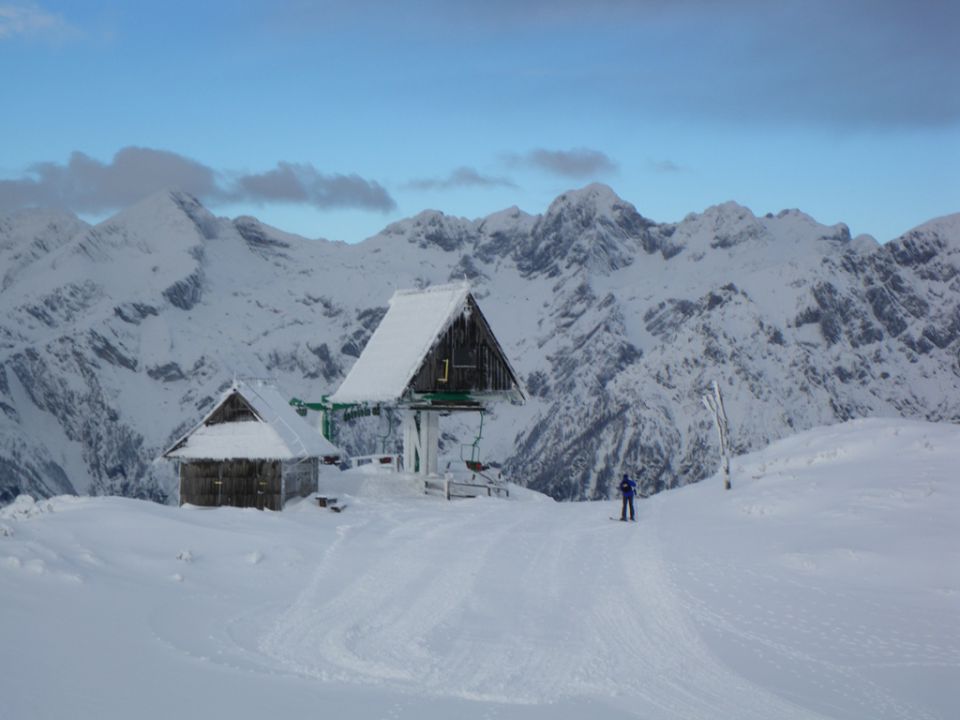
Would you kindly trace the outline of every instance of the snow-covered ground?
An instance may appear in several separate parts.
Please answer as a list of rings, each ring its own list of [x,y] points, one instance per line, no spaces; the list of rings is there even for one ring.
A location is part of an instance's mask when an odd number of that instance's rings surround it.
[[[470,718],[864,718],[956,718],[960,705],[960,427],[894,420],[866,420],[804,433],[734,462],[734,490],[725,493],[718,478],[639,502],[638,523],[609,522],[615,503],[560,504],[518,489],[510,500],[480,499],[451,502],[421,494],[411,479],[353,472],[324,482],[347,506],[339,515],[305,500],[281,513],[228,509],[175,508],[126,499],[60,497],[35,503],[24,497],[0,512],[0,717],[12,720],[76,718],[265,717]]]

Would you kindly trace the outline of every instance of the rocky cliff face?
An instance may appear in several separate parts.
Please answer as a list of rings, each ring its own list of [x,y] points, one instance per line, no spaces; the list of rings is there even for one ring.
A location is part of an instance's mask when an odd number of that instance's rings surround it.
[[[561,195],[541,217],[512,208],[475,221],[428,212],[392,225],[358,246],[303,240],[247,218],[216,219],[189,195],[161,193],[93,228],[64,214],[30,211],[0,218],[0,503],[23,491],[44,496],[63,492],[116,493],[169,501],[175,492],[171,468],[152,460],[201,417],[235,375],[272,376],[287,393],[306,399],[333,392],[363,348],[394,289],[469,278],[485,314],[526,384],[530,400],[525,407],[498,406],[484,429],[484,460],[500,460],[510,477],[562,499],[606,498],[620,472],[635,473],[649,492],[697,480],[715,471],[718,458],[711,422],[699,399],[712,379],[724,389],[735,449],[752,449],[800,429],[855,417],[892,414],[944,421],[960,421],[960,215],[935,220],[883,246],[867,238],[851,239],[846,226],[825,227],[795,210],[761,218],[731,202],[671,224],[654,224],[605,186],[594,185]],[[390,429],[382,419],[342,427],[341,441],[355,451],[369,452]],[[450,418],[443,429],[446,451],[456,460],[458,444],[472,440],[471,418]]]

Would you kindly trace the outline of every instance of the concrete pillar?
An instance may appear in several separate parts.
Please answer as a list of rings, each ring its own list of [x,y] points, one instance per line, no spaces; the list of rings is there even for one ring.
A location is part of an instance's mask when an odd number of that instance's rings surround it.
[[[419,431],[416,411],[406,411],[403,415],[403,438],[404,468],[405,472],[412,473],[417,471],[418,467],[418,458],[422,457],[420,431]]]
[[[439,413],[432,411],[408,411],[403,418],[404,462],[404,470],[411,473],[416,472],[422,476],[439,475]]]
[[[432,411],[422,411],[421,416],[421,441],[422,455],[421,470],[424,475],[439,475],[439,461],[438,457],[439,447],[439,413]]]

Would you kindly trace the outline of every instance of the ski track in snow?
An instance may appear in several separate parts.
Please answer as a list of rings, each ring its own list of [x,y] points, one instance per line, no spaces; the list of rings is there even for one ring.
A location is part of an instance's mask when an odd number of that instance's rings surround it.
[[[559,505],[513,507],[489,502],[480,512],[454,513],[440,521],[436,515],[400,523],[379,538],[362,536],[383,523],[341,527],[338,543],[349,533],[352,541],[383,546],[381,559],[364,568],[347,567],[333,545],[301,593],[262,636],[258,649],[290,672],[327,681],[386,685],[403,691],[516,704],[551,703],[563,698],[601,697],[628,711],[664,718],[813,718],[820,717],[740,678],[711,655],[689,617],[690,602],[682,602],[667,575],[657,536],[656,503],[645,504],[655,512],[628,526],[603,522]],[[507,596],[500,577],[526,579]],[[555,522],[558,511],[570,514],[570,524]]]
[[[448,502],[401,481],[375,487],[366,476],[344,478],[359,491],[337,515],[304,500],[281,515],[232,509],[180,510],[115,498],[58,498],[38,504],[24,497],[0,511],[0,625],[6,639],[0,717],[189,717],[196,707],[215,708],[238,718],[261,717],[283,698],[282,717],[300,717],[320,706],[333,717],[572,719],[590,717],[672,720],[947,720],[955,716],[960,660],[958,545],[957,429],[899,422],[858,423],[812,432],[741,460],[733,492],[723,492],[718,478],[639,502],[637,523],[609,522],[611,503],[554,503],[517,492],[508,501],[485,498]],[[48,692],[52,662],[70,667],[56,676],[56,692]]]
[[[911,704],[918,699],[884,686],[877,668],[916,679],[930,667],[953,673],[960,664],[960,650],[937,612],[898,626],[896,616],[908,610],[877,596],[856,597],[836,582],[819,583],[794,552],[782,556],[765,550],[758,559],[678,535],[675,505],[657,498],[641,503],[637,523],[608,522],[609,505],[495,502],[364,503],[326,524],[328,541],[269,551],[235,552],[233,561],[250,570],[264,562],[311,570],[286,585],[291,591],[231,616],[232,593],[208,595],[195,584],[210,561],[204,552],[177,554],[197,618],[189,620],[165,606],[154,607],[148,622],[154,644],[199,666],[221,667],[256,678],[288,676],[332,687],[377,688],[396,697],[453,698],[521,717],[566,703],[593,703],[626,716],[670,718],[851,718],[933,720],[944,716]],[[731,504],[735,512],[764,505],[760,521],[803,499],[781,490]],[[910,503],[930,481],[919,476],[917,483],[875,497],[877,503]],[[46,554],[53,567],[60,564],[50,550],[28,542],[20,565],[29,572]],[[104,563],[85,545],[75,547],[78,567],[98,567]],[[839,550],[845,562],[869,562],[852,551]],[[848,608],[860,608],[853,624]],[[801,575],[794,582],[784,566]]]

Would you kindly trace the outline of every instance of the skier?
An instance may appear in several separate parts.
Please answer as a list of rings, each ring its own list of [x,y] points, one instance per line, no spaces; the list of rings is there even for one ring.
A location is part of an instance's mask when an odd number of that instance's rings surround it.
[[[635,521],[634,498],[636,491],[636,482],[629,478],[628,474],[624,474],[621,482],[619,488],[622,495],[622,504],[621,521],[626,521],[627,511],[629,506],[630,521]]]

